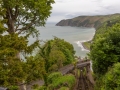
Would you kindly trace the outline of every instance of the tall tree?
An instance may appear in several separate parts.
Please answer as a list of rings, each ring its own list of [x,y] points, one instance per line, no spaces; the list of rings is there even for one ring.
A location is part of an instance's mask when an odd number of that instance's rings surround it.
[[[45,22],[50,15],[51,11],[50,10],[52,9],[51,4],[54,3],[54,0],[1,0],[0,7],[7,12],[5,14],[1,14],[2,18],[7,20],[7,22],[5,23],[7,27],[7,31],[9,34],[14,33],[19,33],[17,34],[24,33],[34,33],[38,34],[37,29],[36,31],[35,26],[44,26],[45,24]]]
[[[27,54],[31,54],[34,49],[38,46],[39,46],[39,41],[36,37],[36,41],[32,43],[34,44],[28,45],[28,37],[31,36],[38,37],[40,31],[35,28],[37,26],[44,26],[47,19],[50,15],[51,11],[50,10],[52,9],[51,4],[55,3],[54,2],[54,0],[0,0],[0,41],[0,85],[5,86],[15,85],[19,85],[21,83],[26,82],[26,76],[29,76],[25,69],[32,69],[33,67],[33,66],[29,66],[28,64],[32,64],[31,62],[34,62],[35,66],[36,64],[37,66],[34,67],[35,68],[38,66],[35,62],[34,61],[36,60],[32,59],[28,59],[30,60],[26,62],[27,59],[21,58],[21,53]],[[24,68],[25,66],[29,67],[31,68]],[[23,33],[24,35],[24,36],[22,35]],[[40,70],[36,71],[37,72]],[[33,74],[32,75],[33,77]]]

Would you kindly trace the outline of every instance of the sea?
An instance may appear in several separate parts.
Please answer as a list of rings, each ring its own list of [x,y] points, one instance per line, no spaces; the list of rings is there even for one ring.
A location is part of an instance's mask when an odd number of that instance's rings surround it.
[[[40,33],[39,40],[44,41],[46,41],[54,38],[54,36],[65,40],[66,41],[72,44],[74,48],[75,52],[76,51],[75,55],[79,57],[83,58],[88,55],[86,54],[89,53],[89,50],[84,49],[84,48],[81,43],[87,41],[91,40],[93,37],[95,33],[95,29],[93,28],[79,27],[63,26],[55,26],[55,24],[46,24],[45,27],[37,27],[37,29],[38,29]],[[34,38],[30,38],[30,42],[33,42],[34,40]]]

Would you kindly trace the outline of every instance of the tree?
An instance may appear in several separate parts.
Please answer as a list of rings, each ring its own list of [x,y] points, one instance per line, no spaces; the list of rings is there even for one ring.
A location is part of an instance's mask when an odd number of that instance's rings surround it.
[[[75,52],[73,46],[69,43],[63,40],[64,39],[60,39],[56,37],[55,36],[54,40],[50,40],[46,42],[43,46],[40,47],[40,51],[39,51],[37,56],[38,56],[42,57],[45,61],[46,65],[46,72],[49,72],[49,68],[53,65],[56,64],[60,63],[58,64],[62,63],[61,64],[58,69],[62,66],[69,64],[71,64],[74,60],[74,56]]]
[[[39,46],[39,40],[36,38],[36,40],[33,44],[29,45],[28,44],[28,40],[29,36],[39,37],[38,36],[40,31],[35,28],[37,26],[44,26],[45,24],[45,22],[50,15],[51,11],[50,10],[52,9],[51,4],[55,3],[54,2],[54,0],[0,0],[0,85],[4,86],[19,85],[19,84],[25,82],[26,84],[27,77],[29,73],[25,72],[26,71],[24,67],[33,67],[28,64],[33,64],[37,65],[35,68],[38,66],[35,62],[35,59],[30,58],[32,59],[25,58],[27,59],[22,58],[21,55],[22,53],[26,55],[31,54],[34,49]],[[26,68],[29,69],[33,69],[31,68]],[[33,76],[33,72],[31,76]],[[30,63],[33,62],[35,63]]]
[[[68,42],[64,41],[64,39],[60,39],[56,37],[55,36],[54,41],[52,41],[54,45],[54,46],[58,47],[55,49],[61,50],[59,51],[63,52],[64,56],[65,54],[66,59],[67,60],[63,62],[63,65],[66,65],[72,63],[74,60],[74,55],[75,53],[73,45]]]
[[[92,60],[93,69],[96,75],[99,77],[99,75],[102,75],[106,73],[108,69],[108,67],[111,67],[114,63],[119,62],[120,62],[120,35],[119,37],[120,33],[120,24],[116,24],[111,27],[110,28],[108,27],[107,31],[103,34],[99,34],[92,44],[90,53],[90,57]]]
[[[110,70],[106,73],[104,79],[103,77],[103,81],[102,85],[101,90],[119,90],[120,88],[120,63],[116,63],[116,65],[115,63],[111,69],[110,67]]]
[[[7,20],[7,22],[5,23],[7,26],[7,31],[9,34],[14,33],[19,33],[17,34],[24,33],[30,33],[30,32],[34,34],[34,33],[38,34],[37,29],[36,31],[35,26],[44,26],[45,24],[45,22],[50,15],[51,11],[50,10],[52,9],[51,4],[54,3],[54,0],[8,0],[10,1],[6,0],[1,0],[1,1],[0,5],[2,9],[6,11],[6,13],[4,14],[0,14],[3,19]],[[22,28],[21,26],[22,24]]]
[[[51,4],[54,3],[54,0],[8,0],[10,1],[6,0],[1,0],[0,6],[1,10],[1,11],[0,15],[2,20],[6,26],[6,28],[5,26],[7,32],[9,33],[7,34],[17,34],[19,37],[19,35],[24,33],[26,39],[31,35],[38,37],[39,33],[37,29],[34,27],[39,26],[44,26],[45,24],[45,22],[50,15],[51,11],[50,10],[52,9]],[[33,51],[34,47],[35,49],[36,44],[40,43],[39,42],[37,39],[36,42],[34,42],[32,46],[28,48],[28,49],[30,54],[30,51]]]
[[[58,71],[61,67],[67,65],[67,64],[71,64],[74,60],[74,56],[75,52],[73,46],[69,43],[63,40],[64,39],[60,39],[56,37],[55,36],[54,40],[50,40],[46,42],[43,46],[39,47],[41,49],[38,51],[38,55],[37,53],[36,58],[41,58],[45,61],[43,61],[45,65],[44,64],[45,68],[45,72],[47,72],[43,74],[43,78],[45,83],[45,86],[48,86],[48,82],[47,78],[48,80],[48,75],[52,72]]]

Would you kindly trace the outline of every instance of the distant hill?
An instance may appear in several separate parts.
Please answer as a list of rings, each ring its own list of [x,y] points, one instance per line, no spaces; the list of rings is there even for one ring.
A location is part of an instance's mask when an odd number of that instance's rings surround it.
[[[105,22],[109,22],[114,19],[116,20],[116,18],[120,18],[120,14],[113,14],[109,15],[103,15],[89,16],[80,16],[70,19],[62,20],[55,25],[58,26],[70,26],[85,27],[93,27],[97,29],[99,27]]]

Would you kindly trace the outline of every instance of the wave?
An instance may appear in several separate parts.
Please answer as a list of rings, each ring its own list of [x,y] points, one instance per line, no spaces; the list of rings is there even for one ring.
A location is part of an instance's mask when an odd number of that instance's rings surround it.
[[[92,37],[87,40],[76,41],[75,43],[80,47],[82,51],[90,51],[86,49],[85,49],[83,45],[81,44],[88,41],[91,41],[93,37]],[[95,34],[94,32],[93,35]]]
[[[94,34],[93,32],[91,38],[90,36],[88,40],[83,40],[74,42],[78,45],[79,48],[80,46],[81,50],[82,51],[88,51],[89,53],[89,50],[85,49],[83,45],[81,44],[88,41],[91,41],[92,40],[94,35],[95,35],[95,31]]]
[[[86,41],[84,40],[80,41],[77,41],[75,42],[78,46],[79,47],[81,48],[81,51],[90,51],[86,49],[85,49],[82,44],[82,43]]]

